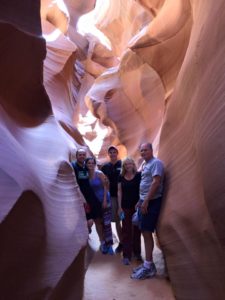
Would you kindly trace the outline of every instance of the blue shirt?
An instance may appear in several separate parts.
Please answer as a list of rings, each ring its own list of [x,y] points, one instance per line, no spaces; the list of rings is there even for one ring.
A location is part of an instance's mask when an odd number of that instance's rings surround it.
[[[99,174],[101,173],[97,170],[96,169],[94,178],[90,179],[89,181],[92,188],[98,200],[102,203],[103,203],[104,197],[104,187],[101,179]],[[110,201],[109,192],[107,192],[106,197],[107,203],[110,204]]]
[[[160,186],[159,187],[152,199],[156,199],[157,198],[162,197],[163,189],[164,168],[162,161],[154,157],[151,159],[143,165],[143,169],[141,174],[140,191],[140,200],[143,202],[149,191],[151,185],[153,181],[153,177],[156,176],[160,176],[161,178]]]

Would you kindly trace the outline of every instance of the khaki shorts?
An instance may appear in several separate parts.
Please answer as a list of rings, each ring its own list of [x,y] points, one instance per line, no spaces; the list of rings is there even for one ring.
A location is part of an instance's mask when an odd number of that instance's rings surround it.
[[[114,222],[119,221],[118,210],[118,198],[116,197],[111,197],[110,200],[111,198],[112,210],[112,218],[111,222]]]

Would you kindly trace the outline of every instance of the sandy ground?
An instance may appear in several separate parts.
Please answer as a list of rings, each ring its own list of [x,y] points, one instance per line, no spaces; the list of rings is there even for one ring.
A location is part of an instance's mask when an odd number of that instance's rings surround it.
[[[166,276],[165,267],[163,257],[159,248],[155,247],[153,255],[157,270],[157,275],[155,278],[143,280],[134,280],[129,277],[133,268],[139,264],[135,261],[128,266],[124,266],[121,261],[121,255],[117,254],[113,255],[103,255],[99,250],[99,244],[95,228],[93,229],[89,239],[89,248],[87,253],[88,259],[90,263],[87,270],[85,278],[85,287],[83,300],[140,300],[175,300],[170,283]],[[115,229],[113,226],[114,238],[114,250],[117,245],[117,239],[115,233]],[[142,249],[144,248],[142,239]],[[143,250],[142,257],[145,255]]]

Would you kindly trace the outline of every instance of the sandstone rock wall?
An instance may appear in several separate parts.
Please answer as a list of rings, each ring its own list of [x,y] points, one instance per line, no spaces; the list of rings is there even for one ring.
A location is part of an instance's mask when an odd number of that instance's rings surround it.
[[[156,152],[165,162],[167,175],[165,199],[158,230],[159,239],[164,252],[172,285],[177,299],[223,300],[225,289],[224,224],[223,217],[225,192],[223,183],[224,157],[224,57],[224,0],[218,0],[216,4],[211,0],[133,0],[63,1],[42,0],[40,5],[39,1],[19,1],[11,0],[0,2],[0,116],[0,175],[1,225],[0,274],[1,282],[0,293],[7,299],[65,299],[82,298],[83,270],[83,251],[88,235],[82,203],[83,199],[77,186],[69,161],[77,146],[86,145],[101,161],[105,160],[107,146],[112,143],[119,146],[121,156],[130,155],[138,159],[138,145],[144,141],[152,141]]]
[[[213,1],[191,1],[193,22],[189,46],[181,69],[179,73],[173,95],[168,103],[163,125],[159,148],[159,155],[166,162],[167,174],[167,189],[164,208],[161,217],[159,231],[160,241],[165,254],[169,273],[177,299],[223,299],[225,290],[225,246],[224,242],[225,226],[224,219],[225,197],[225,188],[223,182],[225,152],[223,138],[225,132],[224,115],[224,94],[225,88],[224,74],[225,66],[224,61],[225,35],[222,29],[224,25],[224,1],[218,1],[216,5]]]
[[[0,223],[0,238],[1,242],[0,253],[0,299],[68,299],[76,293],[78,299],[82,299],[84,267],[84,248],[87,242],[88,234],[83,206],[83,199],[76,183],[72,169],[69,163],[69,156],[72,150],[76,145],[75,140],[62,129],[56,117],[56,108],[51,102],[43,84],[43,64],[46,54],[46,44],[41,35],[40,8],[40,1],[27,1],[1,1],[0,6],[0,117]],[[57,70],[61,67],[59,62],[53,65]],[[67,285],[73,276],[73,284]],[[71,46],[67,44],[68,50],[71,54]],[[63,60],[68,55],[64,52]]]

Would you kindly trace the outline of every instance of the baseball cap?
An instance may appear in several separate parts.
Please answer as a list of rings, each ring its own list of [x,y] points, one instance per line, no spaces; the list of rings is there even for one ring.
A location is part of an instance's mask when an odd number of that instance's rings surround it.
[[[118,148],[115,146],[114,145],[110,145],[108,148],[108,152],[112,149],[116,150],[118,153]]]

